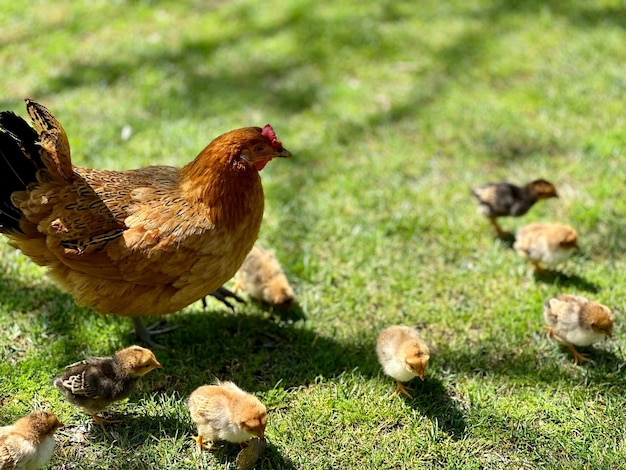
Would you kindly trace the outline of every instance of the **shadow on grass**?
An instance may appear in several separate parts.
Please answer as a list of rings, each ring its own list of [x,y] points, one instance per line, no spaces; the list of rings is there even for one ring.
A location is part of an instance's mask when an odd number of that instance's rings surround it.
[[[378,23],[391,24],[405,20],[402,3],[384,8],[373,18],[369,15],[353,15],[348,23],[341,15],[337,17],[312,10],[306,5],[293,4],[271,22],[246,22],[246,28],[233,28],[213,37],[187,41],[175,48],[130,49],[114,57],[98,61],[89,61],[82,57],[69,62],[59,73],[47,78],[33,96],[45,101],[45,96],[92,85],[100,89],[103,84],[111,86],[118,82],[132,80],[129,76],[158,69],[165,75],[159,80],[177,84],[158,96],[151,92],[138,99],[148,108],[166,110],[169,118],[214,115],[224,106],[248,106],[252,104],[270,114],[301,113],[318,105],[327,93],[319,72],[336,69],[337,51],[349,51],[351,60],[369,62],[374,57],[384,58],[392,65],[404,57],[396,36],[389,36],[371,25]],[[418,41],[416,48],[420,54],[431,57],[433,65],[422,74],[416,75],[414,88],[402,99],[395,100],[385,111],[378,110],[362,117],[356,123],[345,117],[339,117],[337,133],[358,140],[382,123],[393,123],[403,120],[413,122],[420,110],[436,105],[449,86],[457,86],[459,78],[482,66],[491,57],[485,52],[499,35],[510,34],[510,17],[524,15],[532,18],[547,13],[585,29],[610,25],[626,26],[624,8],[564,5],[558,2],[529,1],[516,4],[502,0],[491,5],[465,11],[472,25],[441,47],[435,47],[412,36],[406,40]],[[534,134],[512,129],[512,135],[487,135],[487,150],[491,149],[491,155],[504,159],[532,154],[555,154],[562,150],[559,143],[544,136],[539,142]],[[281,42],[288,44],[283,50],[299,53],[264,53],[261,47],[249,58],[244,53],[240,61],[233,60],[240,49],[250,43],[262,43],[277,32],[282,32]],[[247,20],[250,14],[248,6],[223,4],[217,8],[224,17],[238,21]],[[224,68],[224,56],[233,63]]]
[[[295,470],[297,467],[288,459],[283,456],[274,444],[268,441],[266,446],[256,463],[252,468],[267,469],[274,469]],[[238,444],[227,443],[220,445],[217,450],[212,452],[216,460],[226,468],[226,465],[236,459],[242,449]]]
[[[440,356],[443,367],[454,372],[478,377],[493,375],[505,376],[514,383],[532,384],[541,383],[555,384],[566,383],[570,386],[587,385],[597,385],[600,394],[608,387],[626,394],[626,369],[622,352],[618,348],[618,354],[612,351],[613,347],[606,341],[587,348],[576,348],[580,352],[587,355],[594,362],[584,362],[575,367],[572,355],[568,348],[556,342],[545,339],[545,335],[533,334],[524,345],[503,344],[501,339],[494,337],[484,339],[483,344],[461,350],[441,349]]]
[[[542,272],[535,271],[533,274],[534,280],[537,282],[553,285],[565,288],[575,288],[578,290],[594,293],[594,294],[600,292],[600,287],[596,284],[587,280],[584,278],[576,274],[567,274],[554,270],[546,270]]]
[[[451,398],[449,392],[439,380],[426,376],[425,381],[414,380],[415,385],[412,386],[411,394],[413,398],[404,397],[408,404],[432,421],[443,431],[450,435],[453,439],[458,440],[463,438],[466,432],[467,426],[463,413],[456,402]]]

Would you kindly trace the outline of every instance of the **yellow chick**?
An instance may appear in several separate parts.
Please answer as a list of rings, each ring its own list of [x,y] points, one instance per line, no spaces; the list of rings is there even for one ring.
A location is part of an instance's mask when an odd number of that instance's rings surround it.
[[[198,434],[196,441],[198,450],[206,448],[214,451],[215,447],[205,446],[206,441],[211,443],[217,440],[222,440],[235,443],[242,443],[256,436],[264,440],[264,434],[267,421],[267,409],[258,398],[251,394],[242,390],[232,382],[228,381],[221,382],[217,381],[215,385],[204,385],[193,391],[188,400],[188,405],[192,420],[197,426]]]
[[[402,383],[410,380],[417,376],[424,381],[424,374],[429,361],[430,354],[429,349],[423,341],[415,328],[398,325],[389,327],[381,331],[378,337],[376,349],[378,360],[382,367],[385,374],[396,380],[396,389],[392,396],[401,393],[412,399],[407,389]]]
[[[598,341],[606,336],[611,337],[614,318],[610,309],[602,304],[589,300],[585,297],[565,294],[560,294],[548,300],[544,305],[544,318],[548,328],[547,336],[549,340],[552,336],[569,347],[574,356],[576,366],[580,361],[589,361],[590,359],[576,351],[574,345],[581,346],[588,346]]]
[[[131,394],[140,378],[154,369],[163,368],[151,350],[138,346],[130,346],[109,357],[89,357],[66,367],[64,373],[54,380],[54,384],[67,399],[71,403],[82,408],[92,416],[93,420],[99,424],[104,432],[104,425],[107,421],[96,415],[112,403],[126,398]]]
[[[281,266],[273,252],[264,249],[258,245],[255,245],[246,257],[236,276],[237,278],[236,289],[242,289],[248,292],[252,297],[258,301],[267,303],[274,306],[286,309],[290,308],[295,298],[294,292],[282,270]]]
[[[505,216],[519,217],[527,213],[532,206],[539,200],[551,198],[558,196],[555,186],[551,183],[543,179],[539,179],[529,183],[522,187],[517,186],[506,182],[490,183],[478,187],[472,188],[473,195],[477,198],[479,206],[478,211],[487,218],[496,231],[499,236],[506,234],[497,222],[497,218]]]
[[[41,468],[49,461],[52,456],[55,444],[54,437],[56,430],[63,426],[54,414],[48,411],[35,411],[19,419],[12,425],[0,427],[0,470],[33,470]]]
[[[513,248],[522,256],[529,260],[533,265],[536,271],[543,272],[546,270],[540,265],[554,266],[566,260],[570,257],[574,250],[578,249],[577,240],[577,232],[570,226],[557,223],[532,223],[521,228],[517,231],[516,238]]]

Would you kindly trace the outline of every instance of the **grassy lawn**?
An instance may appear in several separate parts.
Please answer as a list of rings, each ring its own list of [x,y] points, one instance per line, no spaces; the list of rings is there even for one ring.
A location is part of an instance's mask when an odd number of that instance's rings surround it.
[[[4,241],[0,242],[0,426],[42,406],[53,410],[68,427],[59,432],[50,469],[155,469],[234,468],[239,446],[225,443],[215,453],[194,454],[193,427],[184,401],[193,389],[216,378],[229,379],[258,396],[269,407],[268,446],[257,465],[259,469],[570,468],[618,468],[626,458],[626,371],[625,365],[626,254],[626,7],[623,1],[336,1],[96,1],[16,2],[0,0],[0,107],[26,116],[23,100],[27,96],[49,107],[67,130],[76,165],[124,170],[152,164],[184,165],[214,137],[233,128],[271,123],[294,159],[273,162],[262,172],[267,204],[259,242],[275,250],[298,295],[299,308],[282,317],[251,301],[232,313],[216,301],[198,302],[165,319],[179,328],[162,340],[171,350],[155,352],[164,369],[148,374],[134,397],[111,407],[110,414],[123,420],[105,436],[89,417],[63,400],[50,381],[66,365],[87,355],[107,355],[134,342],[130,321],[77,307],[40,269]],[[581,251],[550,276],[536,276],[507,243],[495,239],[468,192],[471,186],[500,179],[523,184],[540,176],[555,182],[561,197],[539,203],[523,218],[501,220],[509,231],[533,221],[560,221],[578,229]],[[617,320],[613,338],[585,350],[595,362],[575,366],[567,349],[545,339],[542,302],[560,292],[583,295],[612,307]],[[395,383],[381,372],[373,347],[379,330],[392,324],[418,325],[433,354],[424,381],[411,381],[414,399],[390,397]],[[122,128],[131,128],[130,138],[122,138]]]

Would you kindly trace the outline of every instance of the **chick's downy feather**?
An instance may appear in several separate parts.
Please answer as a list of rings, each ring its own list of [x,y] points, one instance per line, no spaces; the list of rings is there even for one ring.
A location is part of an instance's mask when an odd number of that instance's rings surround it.
[[[537,270],[543,270],[542,265],[554,266],[568,259],[574,251],[578,248],[576,231],[571,226],[557,223],[534,223],[525,226],[519,229],[516,234],[516,239],[513,247],[520,255],[531,261]]]
[[[214,385],[204,385],[193,391],[188,400],[188,405],[191,417],[198,429],[197,443],[200,448],[204,442],[212,442],[218,440],[241,443],[255,436],[263,439],[267,420],[267,411],[265,406],[253,395],[240,389],[232,382],[218,382]]]
[[[548,329],[548,337],[553,336],[569,347],[575,357],[575,363],[589,359],[577,352],[574,346],[588,346],[606,337],[612,336],[614,317],[612,311],[606,306],[578,295],[560,294],[545,302],[543,315]]]
[[[490,183],[480,186],[472,188],[472,193],[477,199],[479,212],[490,220],[492,225],[498,234],[502,235],[504,232],[496,221],[497,218],[505,216],[519,217],[527,213],[530,209],[537,201],[558,196],[556,189],[553,184],[543,179],[539,179],[533,181],[522,187],[506,182]]]
[[[424,374],[430,358],[430,352],[428,347],[421,338],[417,329],[401,325],[395,325],[382,330],[377,338],[376,350],[377,356],[385,374],[395,379],[397,386],[395,394],[401,393],[411,397],[406,388],[402,383],[410,380],[418,376],[424,381]]]
[[[51,458],[55,444],[54,434],[62,425],[54,414],[48,411],[35,411],[19,419],[12,425],[0,427],[0,470],[34,470],[43,467]]]
[[[110,357],[89,357],[83,360],[67,366],[62,374],[54,380],[54,384],[69,402],[82,408],[95,418],[95,414],[103,410],[112,403],[126,398],[131,394],[140,378],[152,370],[162,367],[152,352],[148,349],[137,346],[131,346],[120,351]]]
[[[61,125],[45,107],[27,99],[27,110],[33,119],[34,129],[10,112],[0,113],[0,166],[7,178],[4,188],[0,190],[0,232],[9,237],[11,243],[38,264],[47,267],[50,275],[82,305],[86,305],[98,312],[132,316],[172,313],[213,292],[234,275],[255,242],[263,214],[263,191],[258,171],[271,159],[291,155],[282,146],[270,126],[237,129],[215,138],[192,162],[181,168],[157,166],[125,171],[112,171],[76,167],[71,164],[69,143]]]
[[[261,302],[265,302],[271,305],[287,309],[290,308],[295,298],[295,294],[276,257],[272,251],[266,250],[256,243],[246,257],[236,276],[237,280],[237,288],[241,288],[249,293],[251,297]]]

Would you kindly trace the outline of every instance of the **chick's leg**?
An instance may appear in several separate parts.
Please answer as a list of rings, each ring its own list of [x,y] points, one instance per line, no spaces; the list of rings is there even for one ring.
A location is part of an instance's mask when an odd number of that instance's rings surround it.
[[[577,351],[576,350],[572,344],[567,344],[568,347],[574,356],[574,363],[576,366],[580,362],[593,362],[592,360]]]
[[[538,262],[534,261],[532,261],[532,266],[536,273],[541,274],[545,274],[548,272],[547,269],[543,268]]]
[[[406,396],[411,399],[413,398],[408,391],[408,388],[403,385],[401,381],[396,381],[396,389],[392,395],[390,396],[393,397],[397,395],[402,394]]]
[[[157,330],[156,327],[160,326],[162,322],[158,322],[148,327],[146,327],[143,321],[142,317],[132,317],[134,328],[133,333],[142,341],[153,348],[160,349],[167,349],[167,348],[153,340],[151,336],[167,333],[179,328],[179,326],[174,326]]]
[[[506,235],[506,232],[501,228],[496,219],[497,218],[491,218],[491,217],[488,219],[491,225],[494,229],[495,230],[498,237],[502,237],[502,236]]]
[[[109,435],[105,428],[104,424],[113,424],[120,423],[123,421],[113,420],[108,420],[104,418],[99,417],[98,415],[94,413],[95,414],[91,414],[91,416],[94,422],[98,424],[101,428],[104,434],[108,436]]]
[[[196,443],[196,448],[198,452],[200,452],[204,449],[211,451],[217,450],[217,447],[207,445],[204,441],[202,435],[198,435],[194,440]]]

